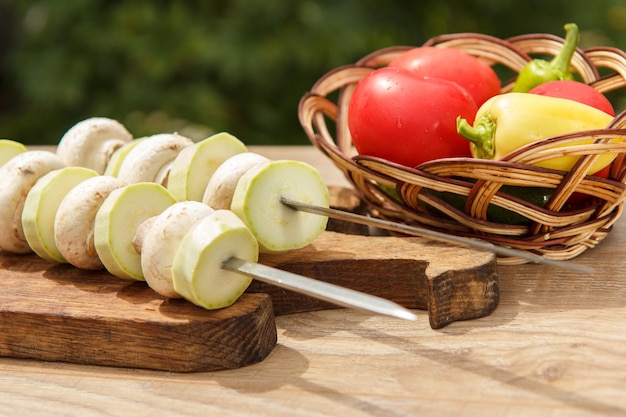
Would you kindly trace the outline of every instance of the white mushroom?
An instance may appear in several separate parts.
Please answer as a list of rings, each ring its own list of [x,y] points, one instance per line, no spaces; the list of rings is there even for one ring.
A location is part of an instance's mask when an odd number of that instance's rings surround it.
[[[190,139],[176,133],[170,134],[163,133],[150,136],[133,147],[123,159],[119,168],[117,177],[125,181],[130,184],[141,182],[156,182],[162,185],[166,185],[170,167],[173,161],[182,149],[192,145],[194,142]]]
[[[79,122],[70,128],[63,136],[59,142],[56,153],[67,166],[83,166],[94,170],[99,174],[103,174],[111,156],[117,149],[133,138],[122,124],[115,120],[103,117],[94,117]]]
[[[237,184],[242,175],[254,166],[261,163],[270,161],[269,159],[259,154],[251,152],[245,152],[233,156],[225,161],[222,165],[219,166],[210,179],[203,194],[202,202],[210,206],[215,209],[224,209],[229,210],[231,205],[233,195]]]
[[[123,161],[130,151],[132,149],[138,144],[146,139],[145,137],[141,137],[127,142],[113,153],[110,158],[105,169],[104,175],[108,175],[112,176],[117,177],[120,167]]]
[[[32,250],[43,259],[65,263],[65,259],[56,246],[54,227],[56,213],[62,200],[75,186],[88,179],[98,175],[94,170],[84,167],[71,166],[50,171],[38,180],[27,194],[22,214],[22,225],[25,237]]]
[[[134,249],[133,240],[137,230],[141,224],[149,218],[157,215],[176,202],[175,198],[160,184],[147,182],[141,182],[127,185],[112,191],[96,213],[94,229],[94,246],[99,257],[108,272],[117,277],[125,279],[144,280],[139,253]]]
[[[24,204],[27,194],[40,177],[55,169],[61,168],[65,165],[58,156],[51,152],[40,150],[32,150],[16,155],[0,167],[0,177],[3,183],[0,189],[0,249],[14,253],[24,254],[33,252],[25,238],[22,226],[21,218]]]
[[[148,285],[155,291],[164,297],[173,298],[181,298],[174,288],[172,280],[172,266],[175,255],[185,234],[199,221],[215,211],[208,206],[199,202],[191,201],[181,201],[167,208],[160,214],[147,220],[137,230],[134,241],[135,248],[140,254],[143,275]]]
[[[167,185],[168,190],[180,201],[190,200],[201,201],[206,187],[214,173],[227,159],[234,155],[248,151],[246,146],[233,135],[223,132],[211,136],[181,151],[172,164]]]
[[[111,192],[126,185],[125,182],[111,176],[98,176],[88,179],[77,185],[67,193],[59,205],[54,222],[54,236],[56,247],[67,262],[81,269],[92,270],[104,269],[104,266],[100,260],[94,246],[94,229],[96,213]]]
[[[7,139],[0,139],[0,166],[4,165],[7,162],[15,156],[19,154],[27,151],[26,146],[19,142],[13,140]]]

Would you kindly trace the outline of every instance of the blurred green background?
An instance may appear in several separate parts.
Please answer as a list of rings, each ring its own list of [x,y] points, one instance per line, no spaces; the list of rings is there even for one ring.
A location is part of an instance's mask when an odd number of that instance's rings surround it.
[[[120,120],[136,137],[157,133],[177,131],[194,139],[201,139],[217,131],[228,131],[249,144],[309,144],[297,120],[297,102],[317,79],[332,68],[350,63],[376,49],[394,45],[418,45],[436,35],[457,32],[479,32],[503,38],[527,33],[544,32],[563,36],[563,23],[574,22],[581,28],[581,47],[604,45],[626,49],[626,0],[507,0],[421,0],[417,1],[329,0],[244,0],[166,1],[74,0],[54,1],[0,0],[0,136],[31,144],[56,144],[64,132],[76,122],[92,116],[105,116]]]

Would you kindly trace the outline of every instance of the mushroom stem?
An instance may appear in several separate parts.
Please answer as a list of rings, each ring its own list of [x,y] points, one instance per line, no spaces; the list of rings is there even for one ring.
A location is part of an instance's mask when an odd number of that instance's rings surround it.
[[[157,216],[152,216],[141,223],[137,228],[133,238],[131,242],[136,252],[141,255],[145,240],[148,232],[156,220]]]

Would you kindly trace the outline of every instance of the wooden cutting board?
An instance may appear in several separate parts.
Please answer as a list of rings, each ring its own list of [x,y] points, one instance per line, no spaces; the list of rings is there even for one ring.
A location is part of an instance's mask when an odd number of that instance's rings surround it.
[[[388,299],[408,308],[428,311],[429,323],[433,329],[441,328],[452,322],[482,317],[494,311],[499,299],[499,291],[495,258],[493,254],[418,238],[410,238],[352,235],[333,232],[326,232],[310,245],[302,249],[279,255],[262,255],[258,261],[264,264]],[[276,315],[332,308],[332,304],[286,290],[281,289],[259,281],[253,281],[248,291],[271,294]]]
[[[143,282],[131,282],[116,278],[105,272],[84,271],[67,265],[60,265],[44,261],[34,255],[22,256],[0,254],[0,356],[123,367],[147,368],[182,372],[236,368],[257,362],[265,358],[275,346],[277,335],[270,296],[266,294],[245,294],[233,307],[217,311],[207,311],[181,299],[163,299]]]
[[[256,281],[233,306],[217,311],[207,311],[181,299],[165,299],[154,292],[143,282],[130,282],[113,277],[105,271],[83,271],[68,265],[45,261],[34,255],[0,254],[0,356],[122,367],[130,367],[185,372],[238,368],[263,360],[277,344],[275,316],[335,307],[328,303]],[[473,319],[488,315],[496,308],[499,295],[495,255],[416,238],[359,235],[327,231],[306,248],[278,255],[262,255],[261,263],[390,299],[408,308],[427,310],[430,326],[436,330],[454,321]],[[361,229],[347,231],[362,233]]]
[[[0,254],[0,356],[124,367],[144,368],[184,372],[237,368],[263,360],[278,342],[274,316],[334,307],[318,300],[255,281],[244,295],[231,307],[216,311],[208,311],[180,299],[163,299],[143,282],[130,282],[116,278],[105,272],[83,271],[68,265],[47,262],[34,255],[16,255]],[[262,263],[394,300],[405,307],[428,310],[431,327],[439,328],[453,321],[477,318],[491,313],[498,303],[498,282],[493,255],[437,244],[416,238],[372,237],[326,232],[309,247],[280,255],[262,256]]]

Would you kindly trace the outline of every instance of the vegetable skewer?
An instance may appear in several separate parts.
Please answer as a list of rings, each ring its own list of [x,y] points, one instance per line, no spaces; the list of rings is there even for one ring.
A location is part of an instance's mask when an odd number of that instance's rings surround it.
[[[577,272],[588,273],[592,272],[592,268],[582,265],[556,260],[549,259],[541,256],[522,251],[493,244],[489,242],[476,239],[462,237],[418,227],[370,217],[356,214],[350,212],[319,206],[290,199],[285,197],[281,197],[281,202],[285,205],[297,211],[301,211],[364,225],[377,227],[381,229],[422,237],[426,236],[438,240],[450,243],[454,243],[496,253],[498,255],[518,257],[536,263],[550,265],[571,270]]]
[[[235,302],[248,286],[253,278],[261,281],[320,299],[344,307],[349,307],[408,320],[417,320],[416,316],[406,308],[382,298],[263,265],[257,263],[259,246],[255,238],[241,219],[229,210],[213,210],[198,202],[187,201],[174,204],[153,219],[149,219],[139,228],[133,244],[141,257],[146,280],[151,288],[167,297],[178,295],[199,306],[209,309],[224,308]],[[155,235],[168,236],[168,239],[154,240]]]
[[[113,275],[123,279],[146,280],[155,291],[167,297],[177,295],[206,308],[221,308],[232,304],[253,278],[312,296],[338,305],[414,321],[417,316],[398,304],[381,298],[254,263],[258,255],[257,236],[279,250],[288,250],[292,245],[301,246],[306,244],[320,232],[325,221],[293,215],[278,202],[271,215],[283,214],[280,224],[288,233],[278,239],[278,246],[272,240],[270,227],[256,225],[254,236],[243,221],[229,210],[220,210],[196,228],[203,237],[184,236],[187,228],[214,209],[199,202],[206,213],[200,213],[186,225],[179,222],[156,227],[152,216],[160,215],[171,223],[176,199],[158,182],[133,181],[127,182],[109,175],[100,176],[96,170],[79,165],[68,166],[53,153],[42,151],[27,152],[22,148],[6,159],[19,161],[18,155],[44,157],[43,169],[19,190],[28,194],[33,204],[28,205],[28,214],[18,210],[20,220],[26,219],[32,236],[39,238],[44,229],[47,237],[60,251],[53,256],[37,250],[48,259],[93,269],[105,268]],[[246,186],[247,192],[239,191],[239,208],[242,213],[247,212],[251,205],[268,212],[263,199],[251,195],[256,191],[266,191],[274,195],[305,196],[293,192],[294,183],[312,191],[316,203],[327,202],[327,191],[316,172],[305,165],[294,161],[278,161],[257,172]],[[87,172],[75,179],[51,182],[44,196],[38,189],[49,184],[38,180],[49,171],[60,172]],[[56,198],[46,204],[54,209],[42,224],[36,222],[39,204],[49,195]],[[148,233],[153,228],[157,236],[142,243],[132,242],[138,229],[144,222],[148,224]],[[10,251],[21,253],[32,252],[26,240],[20,248],[6,247]],[[78,221],[81,231],[67,236],[69,240],[57,239],[59,234],[76,231]],[[141,140],[132,143],[129,138],[126,149],[149,142]],[[171,294],[172,284],[180,284],[180,294]],[[178,238],[174,239],[170,229],[180,227]],[[5,169],[9,175],[16,172],[11,162]],[[313,224],[297,234],[302,222]],[[187,206],[194,201],[181,201],[176,207]],[[85,207],[86,199],[92,202],[81,212],[76,205]],[[231,283],[221,281],[233,273]],[[255,161],[269,164],[269,160],[262,158]],[[280,173],[292,180],[284,182]],[[3,216],[11,222],[15,215]],[[123,165],[126,159],[120,156],[119,164]],[[116,143],[117,149],[125,148],[123,144]],[[103,185],[95,189],[95,180]],[[162,265],[173,266],[167,272]],[[183,250],[173,250],[180,243]],[[146,268],[150,264],[159,271]],[[272,193],[276,186],[282,191]],[[29,191],[39,181],[34,192]],[[236,256],[250,252],[251,256]],[[154,272],[163,274],[153,277]]]

